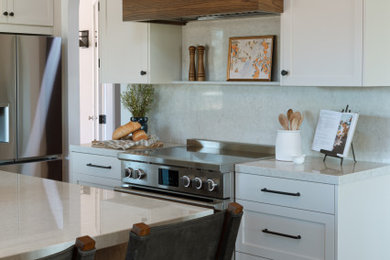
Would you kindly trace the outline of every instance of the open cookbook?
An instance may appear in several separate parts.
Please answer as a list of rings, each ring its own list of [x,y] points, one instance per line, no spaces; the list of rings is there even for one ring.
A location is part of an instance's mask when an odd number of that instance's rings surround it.
[[[318,151],[325,150],[333,153],[340,157],[347,157],[349,152],[356,127],[359,115],[355,113],[350,113],[338,112],[326,110],[321,110],[316,130],[312,147],[313,150]]]

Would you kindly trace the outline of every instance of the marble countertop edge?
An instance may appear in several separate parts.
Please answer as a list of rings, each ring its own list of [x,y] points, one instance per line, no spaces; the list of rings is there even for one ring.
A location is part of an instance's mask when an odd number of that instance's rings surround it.
[[[236,165],[235,169],[237,173],[242,173],[258,175],[269,177],[273,177],[289,179],[315,182],[327,184],[341,185],[364,180],[370,178],[382,176],[390,173],[390,165],[378,163],[366,162],[358,162],[354,164],[349,161],[347,161],[346,165],[340,166],[339,160],[326,163],[322,163],[322,158],[313,157],[309,157],[303,165],[297,165],[292,162],[280,162],[273,159],[269,159],[246,163],[238,164]]]

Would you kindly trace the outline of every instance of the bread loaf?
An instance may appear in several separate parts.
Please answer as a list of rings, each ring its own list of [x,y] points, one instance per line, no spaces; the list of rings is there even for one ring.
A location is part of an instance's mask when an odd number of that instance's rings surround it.
[[[146,131],[141,130],[137,130],[137,131],[133,133],[132,138],[133,141],[136,142],[142,140],[148,140],[148,135],[144,132]]]
[[[126,124],[122,126],[121,126],[114,131],[112,138],[114,140],[118,140],[132,133],[141,128],[141,124],[137,122],[130,122]]]

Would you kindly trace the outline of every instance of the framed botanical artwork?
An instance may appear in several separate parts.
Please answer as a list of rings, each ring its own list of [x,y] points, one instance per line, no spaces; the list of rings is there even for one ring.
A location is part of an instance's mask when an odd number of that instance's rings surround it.
[[[229,53],[227,73],[227,81],[271,81],[272,71],[272,62],[275,36],[254,36],[252,37],[233,37],[229,39]]]

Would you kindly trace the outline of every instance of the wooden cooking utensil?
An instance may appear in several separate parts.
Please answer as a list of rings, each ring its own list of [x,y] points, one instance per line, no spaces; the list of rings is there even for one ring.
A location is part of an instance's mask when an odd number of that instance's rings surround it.
[[[298,130],[298,119],[295,117],[294,116],[291,122],[291,130],[294,131]]]
[[[287,112],[287,118],[290,120],[292,113],[293,115],[293,110],[291,109],[290,108]]]
[[[298,119],[299,115],[298,112],[293,112],[290,117],[290,121],[289,119],[290,125],[290,130],[296,130],[297,125],[299,121],[299,117]],[[295,124],[293,128],[293,122],[295,118],[296,122],[297,120],[296,125]]]
[[[287,115],[281,114],[279,116],[279,121],[284,130],[289,130],[289,122],[287,117],[285,116]]]
[[[289,130],[291,130],[292,117],[293,113],[294,113],[292,109],[289,109],[287,112],[287,116],[290,128],[289,126]]]

